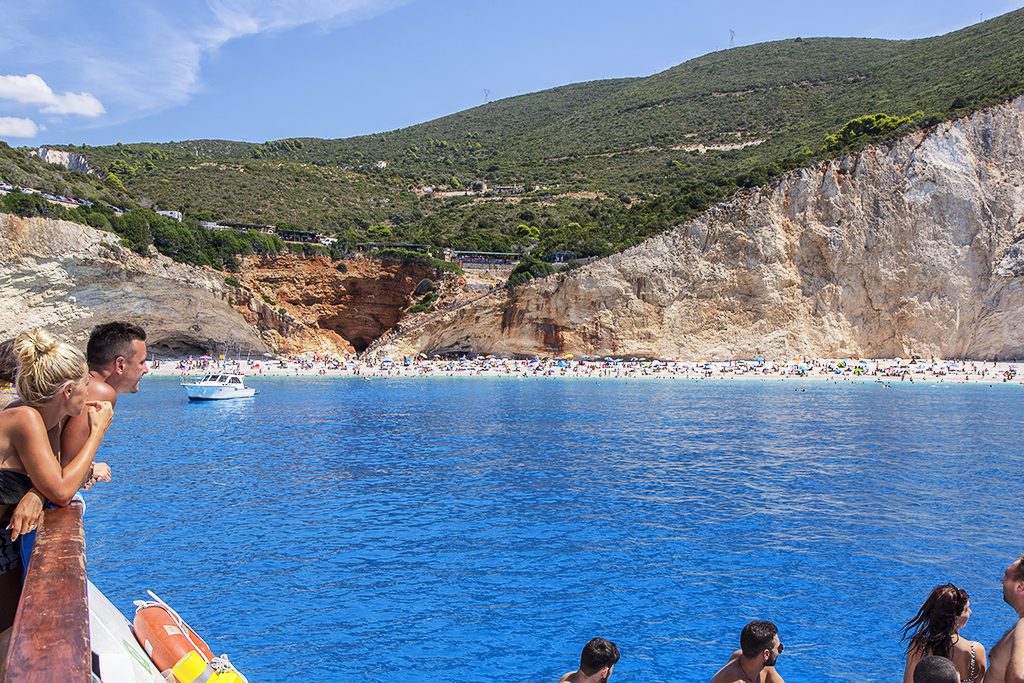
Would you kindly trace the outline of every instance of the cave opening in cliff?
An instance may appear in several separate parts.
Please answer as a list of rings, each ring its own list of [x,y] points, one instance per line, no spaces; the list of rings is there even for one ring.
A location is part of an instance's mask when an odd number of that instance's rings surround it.
[[[373,340],[360,336],[356,336],[347,340],[352,346],[357,355],[365,351]]]
[[[159,339],[150,339],[147,343],[148,350],[152,356],[159,358],[185,358],[191,356],[199,356],[216,351],[213,345],[205,345],[197,340],[174,338],[163,338]]]

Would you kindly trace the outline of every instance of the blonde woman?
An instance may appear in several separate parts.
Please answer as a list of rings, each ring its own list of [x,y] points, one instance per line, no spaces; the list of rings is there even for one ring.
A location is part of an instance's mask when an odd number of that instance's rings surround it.
[[[86,402],[86,391],[90,378],[84,356],[78,349],[57,340],[43,329],[21,333],[14,341],[13,350],[18,367],[14,385],[21,403],[0,411],[0,520],[5,520],[0,525],[0,632],[12,625],[20,590],[20,562],[11,537],[35,529],[35,520],[18,520],[10,530],[6,521],[11,508],[33,487],[56,505],[67,505],[89,476],[95,454],[112,419],[113,412],[109,402]],[[60,431],[69,417],[81,414],[88,409],[90,435],[82,449],[62,467],[59,458]]]

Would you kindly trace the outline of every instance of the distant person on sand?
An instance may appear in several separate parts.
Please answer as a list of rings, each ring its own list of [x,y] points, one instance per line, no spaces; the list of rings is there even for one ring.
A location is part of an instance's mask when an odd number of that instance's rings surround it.
[[[991,650],[989,660],[989,668],[984,679],[985,683],[1017,683],[1024,680],[1024,554],[1006,569],[1001,580],[1004,600],[1016,613],[1019,618],[1015,625],[1006,632]]]
[[[949,659],[939,656],[929,655],[922,658],[915,666],[912,679],[908,679],[912,683],[961,683],[957,668]]]
[[[38,329],[17,336],[14,347],[18,368],[15,385],[21,402],[0,412],[0,517],[6,519],[10,507],[22,499],[28,489],[35,487],[48,499],[59,505],[67,505],[87,478],[96,451],[114,415],[110,403],[86,401],[90,377],[84,355],[70,345],[56,340],[44,330]],[[0,527],[0,630],[7,629],[13,621],[21,588],[21,562],[14,543],[18,535],[34,529],[35,523],[22,518]],[[60,432],[68,417],[85,414],[91,432],[83,446],[66,465],[59,462]],[[5,649],[0,638],[0,654]]]
[[[778,636],[778,629],[771,621],[752,621],[743,628],[740,638],[741,649],[734,652],[726,665],[715,674],[709,683],[784,683],[783,679],[774,668],[779,655],[785,650]]]
[[[616,645],[607,639],[597,637],[590,640],[585,646],[581,654],[579,669],[565,674],[559,679],[559,683],[606,683],[610,677],[615,665],[620,657],[620,653]]]
[[[913,683],[917,664],[924,656],[935,655],[950,660],[957,670],[961,681],[965,683],[975,683],[983,679],[987,666],[986,652],[982,644],[959,636],[971,615],[970,598],[966,592],[952,584],[944,584],[934,588],[914,618],[903,626],[903,639],[909,639],[906,655],[906,664],[903,679],[904,683]]]
[[[86,354],[91,381],[88,386],[86,400],[108,402],[114,407],[120,394],[137,392],[142,378],[149,371],[146,364],[147,350],[145,342],[147,334],[139,326],[126,322],[112,322],[95,327],[89,337]],[[61,431],[59,451],[62,464],[66,465],[83,448],[91,433],[88,416],[84,413],[70,418]],[[18,515],[36,519],[35,526],[40,522],[45,499],[40,492],[35,489],[28,492],[18,508]],[[105,462],[95,462],[82,489],[87,489],[99,481],[111,481],[111,469]],[[22,542],[22,556],[26,564],[34,542],[34,533],[27,534]]]

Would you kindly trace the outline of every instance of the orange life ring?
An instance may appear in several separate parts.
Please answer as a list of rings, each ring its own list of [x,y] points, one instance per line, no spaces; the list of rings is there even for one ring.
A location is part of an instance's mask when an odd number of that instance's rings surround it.
[[[215,658],[207,644],[186,625],[178,620],[162,606],[151,604],[137,609],[133,622],[133,629],[137,639],[157,667],[162,671],[169,671],[184,657],[196,650],[207,662]],[[182,625],[187,633],[183,632]]]

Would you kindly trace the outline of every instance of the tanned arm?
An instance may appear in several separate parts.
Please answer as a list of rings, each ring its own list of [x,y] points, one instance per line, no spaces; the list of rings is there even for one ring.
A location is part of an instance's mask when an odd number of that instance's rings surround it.
[[[90,435],[88,411],[83,411],[80,415],[71,417],[66,423],[61,433],[61,439],[60,452],[62,465],[69,464],[84,446]],[[87,391],[87,401],[104,401],[109,402],[113,408],[116,403],[117,395],[114,389],[104,382],[94,378],[89,384]]]
[[[84,446],[67,466],[62,467],[53,453],[48,440],[45,426],[38,412],[28,407],[20,409],[12,434],[12,441],[24,468],[36,489],[49,500],[58,505],[67,505],[88,475],[95,453],[112,418],[112,410],[108,404],[90,403],[85,410],[89,413],[91,432]]]

